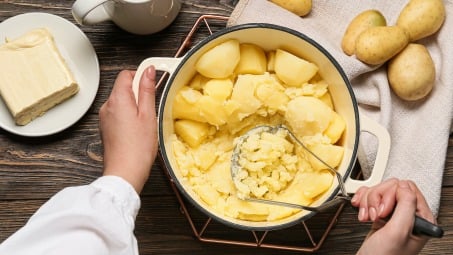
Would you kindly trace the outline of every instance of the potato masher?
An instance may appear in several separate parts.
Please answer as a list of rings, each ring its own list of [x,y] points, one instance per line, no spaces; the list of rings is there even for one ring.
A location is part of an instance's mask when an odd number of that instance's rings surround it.
[[[325,202],[318,206],[308,206],[297,204],[273,200],[249,197],[240,198],[246,201],[282,206],[316,212],[320,212],[343,201],[350,201],[352,197],[347,194],[342,175],[313,152],[299,139],[296,136],[289,128],[284,125],[271,126],[267,125],[261,125],[251,129],[239,137],[236,141],[231,160],[231,174],[234,183],[238,173],[242,167],[239,162],[241,151],[241,147],[251,135],[265,133],[275,133],[279,131],[283,131],[298,145],[299,145],[324,165],[325,165],[327,170],[331,172],[337,179],[339,187],[339,193],[332,199]],[[443,229],[436,225],[416,215],[415,218],[413,232],[415,234],[421,234],[432,237],[437,237],[439,238],[443,236]]]

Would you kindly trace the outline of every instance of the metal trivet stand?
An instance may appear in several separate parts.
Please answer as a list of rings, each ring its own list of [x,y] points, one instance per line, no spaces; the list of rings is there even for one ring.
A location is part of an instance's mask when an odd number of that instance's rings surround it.
[[[346,203],[341,203],[336,207],[334,207],[324,212],[318,213],[309,219],[293,226],[285,229],[269,231],[257,231],[241,230],[227,226],[215,220],[201,212],[183,197],[176,186],[168,171],[164,171],[169,179],[171,186],[175,193],[180,206],[181,213],[186,217],[195,236],[202,242],[266,248],[306,252],[314,252],[320,249],[326,238],[336,223],[336,221]],[[183,55],[194,45],[211,34],[221,29],[225,28],[228,17],[215,15],[204,15],[199,17],[183,42],[174,57],[179,57]],[[163,73],[157,85],[158,88],[168,79],[168,73]],[[231,239],[232,235],[236,238]],[[165,168],[165,165],[161,164]]]

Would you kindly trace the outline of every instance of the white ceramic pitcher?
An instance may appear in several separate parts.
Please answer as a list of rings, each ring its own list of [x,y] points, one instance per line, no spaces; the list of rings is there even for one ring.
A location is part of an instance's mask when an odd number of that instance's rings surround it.
[[[124,30],[134,34],[138,34],[142,35],[155,33],[165,28],[172,23],[180,11],[181,5],[180,0],[76,0],[72,7],[72,13],[76,21],[82,25],[90,25],[109,20],[113,21],[117,25]]]

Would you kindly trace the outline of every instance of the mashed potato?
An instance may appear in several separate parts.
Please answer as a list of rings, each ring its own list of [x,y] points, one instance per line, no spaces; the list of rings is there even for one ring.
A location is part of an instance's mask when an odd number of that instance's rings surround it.
[[[221,52],[222,47],[215,47],[206,56],[216,59],[217,53],[219,60],[203,58],[203,72],[197,72],[191,81],[178,92],[173,103],[173,117],[175,124],[175,133],[172,137],[173,153],[180,173],[184,178],[183,183],[193,190],[208,207],[228,217],[252,221],[273,221],[290,216],[301,210],[297,209],[244,201],[244,197],[264,198],[305,205],[309,205],[318,197],[331,187],[334,176],[318,161],[300,146],[296,146],[287,136],[286,132],[266,133],[249,137],[243,145],[240,162],[243,167],[234,180],[231,175],[231,157],[236,139],[250,129],[260,125],[276,126],[282,124],[288,126],[305,145],[316,151],[316,155],[334,167],[339,165],[343,156],[343,147],[337,144],[345,128],[344,119],[334,111],[327,83],[314,70],[313,64],[300,58],[300,63],[293,63],[277,59],[281,54],[263,51],[257,46],[250,46],[234,49],[236,44],[226,43],[230,52],[240,52],[240,56],[247,56],[247,59],[240,58],[237,69],[225,77],[218,78],[214,72],[211,77],[210,70],[220,63],[228,62],[228,55]],[[307,66],[312,74],[304,78],[304,83],[293,82],[289,86],[279,78],[278,70],[286,70],[284,65],[291,65]],[[286,72],[284,77],[295,82],[302,79],[288,77]],[[254,70],[253,73],[244,73],[244,70]],[[298,61],[299,57],[295,56],[291,61]],[[266,59],[266,55],[275,57]],[[267,64],[263,66],[263,57]]]
[[[286,130],[278,130],[276,133],[266,132],[252,134],[245,139],[243,143],[239,145],[239,156],[238,161],[239,169],[233,179],[235,185],[237,189],[237,194],[239,198],[244,198],[253,197],[258,198],[273,199],[280,191],[285,189],[294,178],[297,171],[297,165],[298,159],[294,152],[294,145],[285,138],[288,136]]]

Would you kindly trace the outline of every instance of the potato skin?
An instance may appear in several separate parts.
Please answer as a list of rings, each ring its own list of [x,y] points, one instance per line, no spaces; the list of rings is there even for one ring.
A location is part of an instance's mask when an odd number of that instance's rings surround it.
[[[434,63],[428,51],[425,46],[420,44],[410,43],[408,46],[391,60],[388,65],[388,77],[389,83],[395,94],[401,98],[408,101],[413,101],[421,99],[428,95],[434,86],[435,76],[435,68]]]
[[[410,37],[410,41],[413,42],[433,34],[439,30],[443,23],[445,19],[445,7],[442,0],[411,0],[403,9],[400,14],[397,20],[397,26],[403,28],[408,32]]]
[[[386,26],[386,20],[382,13],[377,10],[367,10],[360,13],[355,17],[352,20],[345,31],[342,41],[341,45],[343,52],[350,56],[354,54],[356,42],[358,35],[367,29],[371,27],[378,26]]]
[[[304,16],[308,14],[311,11],[312,7],[312,0],[270,0],[271,2],[276,4],[285,9],[299,16]]]
[[[405,30],[396,26],[378,26],[369,28],[362,32],[357,38],[355,52],[357,58],[363,62],[372,65],[378,65],[384,63],[406,47],[409,42],[409,36]]]

